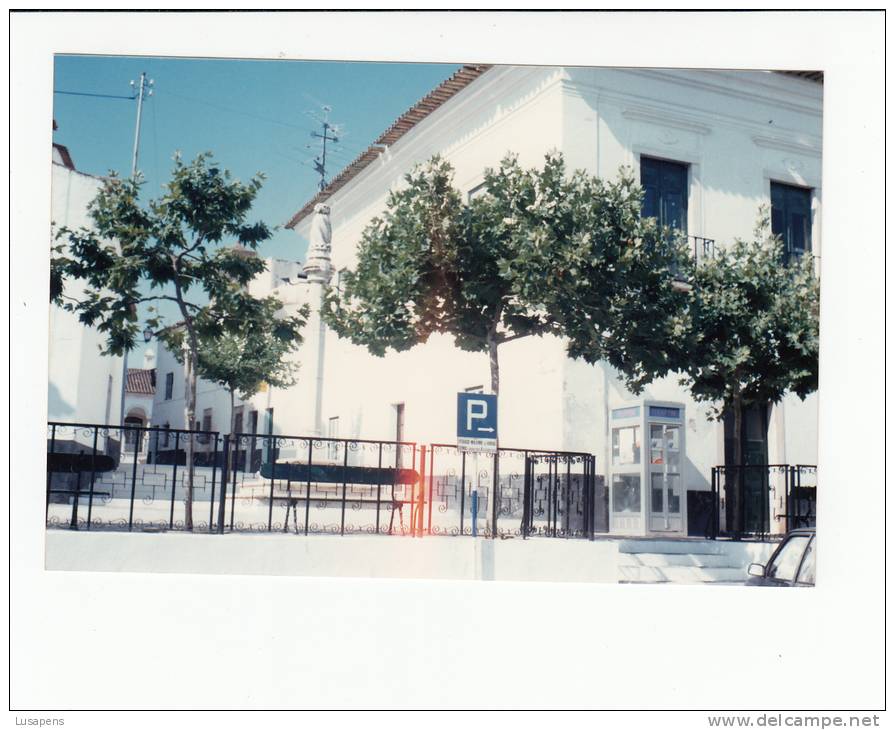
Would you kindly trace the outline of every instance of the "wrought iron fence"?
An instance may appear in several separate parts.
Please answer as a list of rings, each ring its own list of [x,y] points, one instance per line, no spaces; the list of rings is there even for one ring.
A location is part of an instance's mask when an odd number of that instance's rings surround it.
[[[219,433],[147,427],[49,422],[47,436],[47,456],[46,520],[49,527],[65,526],[75,529],[179,530],[187,528],[210,531],[217,527],[214,506],[219,496],[223,455]],[[192,485],[192,516],[187,518],[186,503]]]
[[[493,454],[468,454],[449,444],[432,444],[429,451],[428,478],[428,533],[436,535],[481,535],[498,537],[542,535],[556,537],[593,537],[597,524],[608,527],[608,503],[595,496],[594,456],[583,453],[502,448]]]
[[[596,531],[608,531],[607,491],[596,489],[595,458],[587,453],[502,449],[490,456],[461,453],[454,445],[248,433],[222,436],[219,432],[55,422],[48,424],[47,526],[80,529],[175,530],[286,532],[301,534],[362,534],[593,537]],[[186,500],[192,483],[192,519],[187,519]]]
[[[744,536],[767,537],[770,532],[771,520],[783,521],[787,531],[797,527],[814,526],[816,514],[817,470],[816,465],[761,464],[757,465],[726,465],[713,467],[711,481],[713,514],[710,522],[713,538],[723,534],[737,537]]]
[[[363,534],[419,534],[421,492],[419,466],[419,449],[414,442],[403,442],[279,435],[237,434],[225,439],[225,448],[231,455],[231,468],[227,477],[228,529],[239,531],[293,531],[297,533]]]

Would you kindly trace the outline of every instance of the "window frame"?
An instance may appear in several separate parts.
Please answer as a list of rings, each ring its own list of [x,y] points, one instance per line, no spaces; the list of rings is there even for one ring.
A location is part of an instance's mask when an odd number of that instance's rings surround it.
[[[816,192],[814,187],[806,184],[796,184],[790,181],[779,180],[775,177],[770,177],[768,190],[769,194],[772,232],[774,224],[774,211],[775,189],[783,195],[784,201],[781,215],[783,219],[783,231],[775,234],[781,237],[784,247],[784,258],[787,263],[799,259],[805,255],[813,255],[814,241],[814,221],[815,217],[814,204]],[[799,249],[792,248],[792,240],[787,240],[788,221],[791,210],[789,203],[790,197],[797,192],[804,196],[806,205],[806,229],[804,238],[805,248]]]
[[[646,201],[646,187],[644,183],[644,166],[655,165],[657,169],[657,174],[661,174],[661,168],[678,167],[683,174],[683,183],[682,188],[684,196],[683,204],[681,208],[683,223],[683,228],[677,229],[685,236],[689,236],[691,225],[691,214],[690,210],[693,197],[692,184],[694,163],[688,161],[669,158],[643,151],[639,156],[639,184],[644,190],[644,205]],[[659,226],[667,225],[662,219],[661,195],[657,194],[658,215],[646,215],[642,204],[641,209],[641,217],[655,217]]]

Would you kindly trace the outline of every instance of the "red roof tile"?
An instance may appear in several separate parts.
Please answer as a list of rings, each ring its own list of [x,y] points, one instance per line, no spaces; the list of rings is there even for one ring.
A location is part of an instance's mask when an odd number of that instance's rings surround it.
[[[150,369],[128,369],[127,374],[127,381],[126,392],[130,393],[152,395],[155,393],[154,377],[153,376],[154,371]]]

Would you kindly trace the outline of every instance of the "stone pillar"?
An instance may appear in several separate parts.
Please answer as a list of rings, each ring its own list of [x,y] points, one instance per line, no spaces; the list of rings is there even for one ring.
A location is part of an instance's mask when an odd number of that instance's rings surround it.
[[[304,419],[313,435],[323,436],[323,390],[324,384],[326,327],[320,315],[325,287],[332,277],[330,207],[324,204],[316,204],[310,230],[310,243],[306,262],[302,270],[307,275],[309,316],[305,330],[304,348],[307,357],[303,358],[305,366],[299,376],[305,383],[306,387],[301,389],[310,396],[302,402],[302,407],[307,409]]]

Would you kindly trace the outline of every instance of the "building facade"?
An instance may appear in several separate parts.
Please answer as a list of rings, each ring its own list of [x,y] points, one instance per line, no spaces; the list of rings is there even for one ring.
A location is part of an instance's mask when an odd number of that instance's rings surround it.
[[[289,221],[289,227],[312,239],[321,204],[329,207],[332,251],[313,246],[303,271],[288,262],[273,262],[257,287],[258,294],[277,293],[288,308],[308,303],[313,311],[300,355],[299,384],[288,391],[264,393],[241,406],[244,431],[450,443],[455,439],[456,393],[489,387],[488,354],[461,352],[448,337],[436,336],[412,350],[378,358],[327,331],[317,314],[324,283],[338,286],[341,272],[354,267],[358,242],[367,223],[384,210],[387,195],[415,165],[438,153],[455,167],[455,185],[466,195],[474,195],[487,167],[496,167],[506,152],[516,153],[523,167],[540,167],[547,151],[561,150],[569,167],[612,179],[623,165],[632,169],[647,192],[644,213],[685,231],[696,246],[720,245],[751,234],[760,206],[771,205],[774,229],[784,235],[790,256],[813,255],[820,262],[822,85],[816,74],[727,71],[466,66],[411,109]],[[638,397],[629,392],[608,364],[589,365],[569,358],[559,337],[533,337],[501,345],[500,443],[507,447],[588,452],[597,456],[597,473],[609,490],[610,531],[627,534],[687,534],[687,505],[693,494],[709,491],[712,467],[731,462],[731,428],[709,418],[709,405],[695,402],[672,376],[652,383]],[[744,431],[747,458],[756,464],[817,464],[817,395],[803,402],[793,396],[747,415]],[[208,422],[223,429],[230,411],[224,391],[199,388],[199,411],[228,414]],[[768,509],[778,518],[785,510],[779,485],[771,484]],[[171,364],[172,400],[183,379]],[[772,530],[782,530],[781,519],[770,519]],[[169,365],[160,354],[159,378]]]
[[[52,304],[49,317],[48,420],[72,423],[117,424],[120,417],[122,390],[122,358],[100,354],[106,339],[97,329],[82,325],[77,315]],[[68,151],[63,145],[53,144],[51,213],[53,229],[52,235],[63,226],[74,229],[91,226],[87,207],[101,188],[102,179],[76,170]],[[84,290],[78,281],[65,281],[65,294],[76,297]]]

